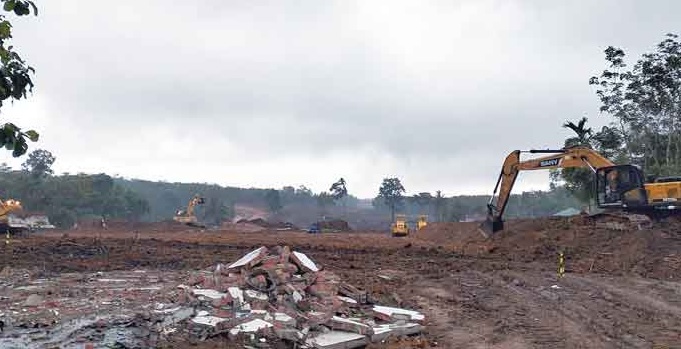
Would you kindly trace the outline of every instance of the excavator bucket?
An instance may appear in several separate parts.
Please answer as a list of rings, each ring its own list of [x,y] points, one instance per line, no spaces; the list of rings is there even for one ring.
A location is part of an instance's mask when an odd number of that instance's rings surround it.
[[[488,216],[484,222],[479,226],[478,230],[485,238],[489,238],[494,235],[497,231],[503,230],[504,227],[503,220]]]

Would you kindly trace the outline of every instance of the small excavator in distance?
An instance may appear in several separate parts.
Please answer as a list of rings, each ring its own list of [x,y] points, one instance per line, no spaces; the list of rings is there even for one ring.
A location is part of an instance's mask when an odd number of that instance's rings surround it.
[[[679,177],[671,177],[661,178],[651,183],[646,183],[644,174],[641,169],[631,164],[617,165],[589,147],[585,146],[576,146],[555,150],[534,150],[524,151],[516,150],[510,153],[505,159],[492,196],[487,206],[487,214],[486,221],[478,228],[482,234],[488,238],[496,232],[504,229],[503,214],[519,171],[556,169],[561,168],[589,168],[594,174],[595,180],[596,205],[607,212],[615,212],[630,220],[636,220],[638,216],[657,218],[681,213],[681,182]],[[553,154],[542,157],[521,161],[520,154],[526,152],[540,154]]]
[[[205,203],[205,199],[197,194],[190,200],[187,206],[187,210],[178,210],[174,217],[174,221],[182,223],[194,227],[205,228],[205,226],[198,223],[198,220],[194,213],[196,205],[203,204]]]

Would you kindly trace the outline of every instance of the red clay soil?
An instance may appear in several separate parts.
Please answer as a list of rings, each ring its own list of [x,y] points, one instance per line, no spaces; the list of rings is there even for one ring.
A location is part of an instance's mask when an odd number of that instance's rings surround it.
[[[487,241],[477,232],[475,223],[432,223],[425,229],[405,238],[392,237],[386,233],[357,232],[332,234],[311,234],[287,231],[240,232],[232,229],[216,231],[161,229],[154,226],[143,229],[89,230],[50,233],[14,240],[0,256],[0,266],[32,267],[46,274],[68,271],[91,271],[134,268],[190,270],[233,261],[258,246],[289,245],[340,276],[342,280],[371,292],[372,297],[383,304],[410,308],[424,312],[428,318],[424,334],[405,342],[372,344],[370,348],[673,348],[681,342],[681,224],[675,222],[648,230],[615,231],[560,219],[508,221],[507,229]],[[562,279],[556,276],[557,251],[565,251],[567,272]],[[227,348],[224,338],[216,338],[192,347],[203,348]],[[188,343],[177,341],[168,347],[185,347]]]

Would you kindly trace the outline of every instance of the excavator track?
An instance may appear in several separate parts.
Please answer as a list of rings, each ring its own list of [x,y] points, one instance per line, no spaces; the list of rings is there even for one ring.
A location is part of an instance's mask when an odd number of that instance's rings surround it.
[[[606,212],[593,213],[581,218],[586,220],[586,222],[591,224],[596,227],[612,230],[624,231],[627,230],[643,230],[651,228],[653,225],[653,221],[648,215],[632,213],[621,211]]]

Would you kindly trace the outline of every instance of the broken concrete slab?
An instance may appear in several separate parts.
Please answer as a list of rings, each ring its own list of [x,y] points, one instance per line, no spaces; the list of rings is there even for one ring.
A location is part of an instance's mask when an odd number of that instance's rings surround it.
[[[332,331],[320,334],[307,340],[307,344],[316,349],[350,349],[357,348],[368,345],[369,341],[366,336],[354,333],[339,331]]]
[[[364,335],[372,336],[374,333],[373,328],[361,322],[348,319],[336,316],[333,316],[331,320],[327,324],[331,329],[344,331],[356,333]]]
[[[306,255],[302,253],[295,251],[291,253],[291,258],[298,267],[314,272],[319,272],[320,270],[316,264]]]
[[[227,294],[211,289],[193,289],[192,291],[194,295],[203,296],[212,299],[217,300],[215,299],[220,299],[226,296]]]
[[[373,308],[375,315],[379,318],[386,321],[397,320],[401,320],[405,317],[410,320],[420,322],[425,320],[425,316],[418,312],[410,310],[398,308],[383,306],[375,305]]]
[[[267,256],[267,247],[263,246],[247,254],[232,264],[228,266],[228,269],[232,269],[247,266],[253,266],[259,262]]]
[[[201,315],[194,317],[191,321],[196,324],[203,325],[211,327],[215,327],[219,324],[223,322],[227,321],[230,319],[207,315]]]
[[[248,322],[243,323],[234,327],[230,331],[230,335],[235,336],[241,333],[254,333],[259,331],[265,329],[273,327],[273,325],[269,322],[265,321],[261,319],[255,319]]]

